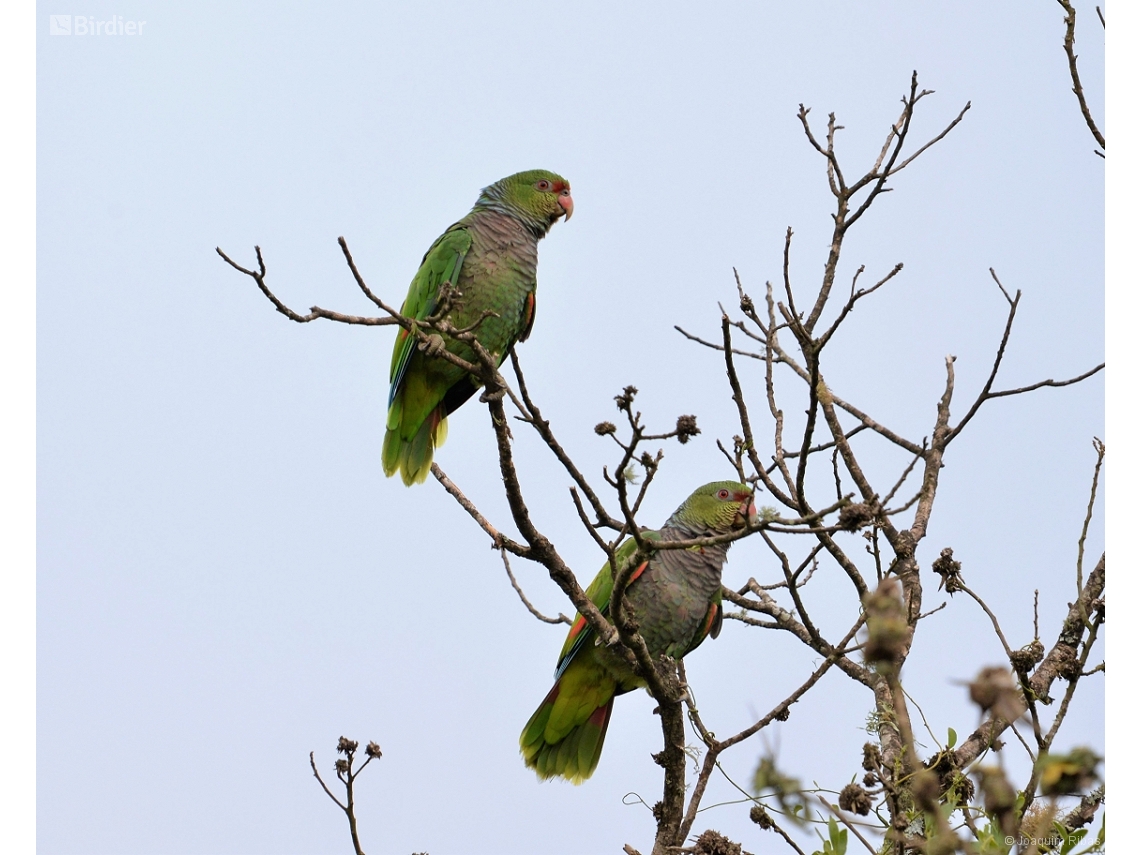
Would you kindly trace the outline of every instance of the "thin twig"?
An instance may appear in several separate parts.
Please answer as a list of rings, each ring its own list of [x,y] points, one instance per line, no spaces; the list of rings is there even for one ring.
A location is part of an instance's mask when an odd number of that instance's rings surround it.
[[[923,455],[915,455],[897,480],[895,484],[880,503],[884,508],[888,506],[890,502],[897,492],[903,485],[916,465],[923,457]],[[850,434],[846,435],[849,439]]]
[[[1070,73],[1073,83],[1073,91],[1078,99],[1080,110],[1092,135],[1102,150],[1106,149],[1105,138],[1092,116],[1085,97],[1077,66],[1077,56],[1075,52],[1075,41],[1076,11],[1069,0],[1058,0],[1059,5],[1065,10],[1065,25],[1064,48],[1068,61]],[[1102,28],[1105,20],[1101,15]],[[1098,16],[1101,10],[1097,6]]]
[[[1015,296],[1011,299],[998,278],[994,269],[990,268],[990,275],[1001,290],[1007,301],[1009,306],[1005,327],[989,374],[978,396],[958,425],[950,431],[946,441],[950,442],[960,433],[990,396],[990,391],[997,376],[1012,329],[1021,296],[1021,290],[1016,291]]]
[[[431,473],[444,488],[491,538],[493,548],[510,550],[513,554],[523,557],[528,557],[529,549],[505,536],[492,525],[458,487],[443,471],[434,461],[431,466]]]
[[[586,497],[595,513],[598,524],[615,529],[620,529],[620,523],[610,515],[590,485],[553,434],[549,421],[545,419],[531,397],[516,352],[512,349],[510,354],[511,364],[517,380],[523,405],[523,411],[528,417],[529,421]]]
[[[1103,553],[1096,566],[1089,575],[1077,601],[1071,605],[1061,627],[1057,641],[1038,665],[1026,688],[1037,698],[1048,697],[1050,686],[1064,673],[1068,673],[1073,663],[1079,660],[1081,652],[1079,648],[1087,626],[1087,615],[1092,612],[1091,604],[1103,595],[1105,581],[1105,557]],[[989,719],[973,732],[955,751],[955,767],[964,768],[986,751],[1009,725],[1003,718]]]
[[[982,598],[963,583],[960,583],[960,589],[969,595],[983,610],[991,621],[994,631],[1002,645],[1008,660],[1012,658],[1013,652],[1000,626],[1000,624],[996,616]]]
[[[1061,381],[1057,381],[1050,379],[1038,382],[1024,387],[996,392],[990,392],[987,399],[993,399],[1021,394],[1048,387],[1059,388],[1079,383],[1097,374],[1105,368],[1105,363],[1101,363],[1095,367],[1075,377]]]
[[[1027,393],[1040,388],[1049,387],[1057,388],[1075,384],[1089,378],[1104,369],[1104,362],[1078,376],[1063,381],[1045,380],[1023,387],[995,392],[991,391],[993,383],[996,378],[1009,339],[1021,294],[1019,289],[1011,299],[1000,282],[992,267],[990,273],[1009,303],[1009,310],[1003,334],[989,375],[981,391],[964,417],[950,432],[946,441],[952,441],[963,429],[987,400]]]
[[[894,444],[914,454],[922,454],[924,450],[922,446],[904,438],[881,424],[857,407],[831,392],[834,404],[859,420],[865,428],[870,429]],[[773,345],[774,349],[772,361],[787,365],[791,369],[806,382],[808,378],[807,372],[792,359],[777,345]],[[702,345],[721,352],[725,352],[725,345],[707,341],[678,328],[686,337]],[[766,360],[762,355],[730,347],[728,354],[744,356],[760,360]],[[1077,380],[1060,383],[1049,381],[1041,385],[1066,385]],[[830,448],[831,444],[825,444],[812,451]],[[798,452],[787,452],[786,456],[791,457],[798,456]],[[1016,391],[1031,391],[1028,389]]]
[[[859,831],[854,823],[850,822],[837,807],[833,806],[824,798],[817,794],[816,798],[841,822],[852,832],[872,855],[878,851]]]
[[[346,801],[342,802],[332,793],[321,777],[315,763],[314,752],[310,752],[310,765],[314,774],[324,791],[345,814],[348,821],[355,855],[364,855],[359,837],[354,800],[354,784],[356,779],[374,757],[380,756],[379,747],[373,743],[369,743],[367,750],[367,760],[357,769],[353,771],[353,764],[358,743],[342,736],[338,742],[338,752],[345,753],[345,759],[337,761],[336,774],[345,787]]]
[[[315,776],[327,795],[343,810],[347,811],[347,807],[330,791],[320,775],[315,763],[315,752],[310,751],[310,761],[311,767]]]
[[[544,615],[531,604],[520,587],[512,571],[509,561],[506,548],[500,548],[500,553],[503,563],[511,584],[522,602],[529,612],[540,621],[551,624],[564,623],[568,625],[572,624],[572,620],[560,612],[557,617],[553,618]]]
[[[1078,596],[1084,585],[1083,574],[1083,564],[1085,552],[1085,543],[1093,514],[1098,491],[1098,482],[1105,455],[1105,444],[1098,438],[1093,437],[1093,445],[1097,455],[1086,513],[1078,543],[1078,552],[1076,568],[1077,572],[1077,588]]]
[[[855,281],[852,282],[851,293],[847,302],[836,319],[820,339],[818,346],[821,349],[826,345],[842,323],[854,308],[858,300],[873,293],[896,276],[903,268],[903,264],[898,262],[892,270],[870,288],[855,290]],[[865,269],[861,266],[855,278]]]
[[[729,748],[747,739],[785,714],[787,710],[821,679],[839,657],[837,651],[829,657],[810,675],[806,681],[757,722],[723,741],[717,741],[701,724],[699,731],[708,748],[697,780],[694,785],[680,833],[682,839],[688,835],[699,811],[700,803],[712,773],[716,767],[719,755]],[[700,720],[695,705],[689,700],[690,717],[696,727]],[[861,624],[861,620],[840,646],[851,639]]]

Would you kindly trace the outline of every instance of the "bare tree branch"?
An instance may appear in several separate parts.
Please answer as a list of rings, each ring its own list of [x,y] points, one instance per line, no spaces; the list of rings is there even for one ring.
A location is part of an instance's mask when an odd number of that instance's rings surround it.
[[[724,740],[717,740],[704,726],[695,704],[689,698],[690,720],[707,747],[707,752],[692,793],[679,836],[682,840],[687,836],[694,822],[707,785],[720,755],[729,748],[747,739],[769,725],[773,721],[787,717],[788,710],[842,657],[839,651],[848,644],[863,623],[861,617],[836,648],[831,648],[831,652],[804,682],[766,715],[748,727]]]
[[[1079,661],[1080,655],[1079,647],[1084,636],[1086,624],[1085,616],[1093,612],[1093,603],[1099,599],[1103,593],[1105,581],[1105,558],[1103,553],[1098,563],[1087,579],[1078,599],[1071,605],[1063,622],[1057,641],[1037,667],[1030,679],[1028,688],[1036,698],[1047,698],[1053,682],[1064,674],[1071,674],[1073,663]],[[979,757],[1009,725],[1003,718],[991,718],[974,731],[953,754],[956,768],[964,768]]]
[[[345,755],[344,759],[338,759],[335,766],[337,777],[345,787],[346,799],[343,803],[336,797],[325,783],[316,766],[314,752],[310,752],[310,765],[314,775],[325,793],[345,814],[348,821],[355,855],[364,855],[359,837],[355,811],[354,790],[355,780],[372,760],[381,756],[380,747],[374,742],[367,743],[366,752],[366,759],[357,770],[352,769],[359,743],[342,736],[338,741],[337,752]]]
[[[586,497],[597,516],[597,523],[617,530],[621,528],[621,524],[610,515],[594,491],[554,435],[549,422],[543,418],[540,411],[531,398],[515,351],[512,349],[510,354],[511,364],[517,379],[527,421],[534,427]]]
[[[1078,594],[1082,590],[1084,582],[1083,572],[1085,551],[1085,545],[1089,527],[1092,519],[1098,491],[1099,477],[1104,460],[1106,448],[1104,443],[1098,438],[1093,437],[1093,445],[1097,455],[1086,513],[1078,543],[1078,552],[1076,569]]]
[[[1065,25],[1064,48],[1068,61],[1070,73],[1073,83],[1073,91],[1077,98],[1082,115],[1091,133],[1102,151],[1106,149],[1105,138],[1092,116],[1087,103],[1077,66],[1077,57],[1075,50],[1076,11],[1069,0],[1058,0],[1059,5],[1065,10]],[[1101,14],[1102,28],[1105,20]],[[1098,16],[1101,10],[1097,6]]]
[[[834,667],[872,694],[878,744],[865,748],[862,798],[878,800],[875,812],[884,823],[884,851],[973,851],[948,823],[946,778],[929,787],[937,763],[960,777],[1012,724],[995,712],[956,749],[942,749],[924,764],[919,756],[909,702],[927,724],[921,706],[905,692],[900,678],[920,621],[947,605],[923,612],[923,584],[916,552],[930,525],[947,448],[988,400],[1081,382],[1103,369],[1102,365],[1072,379],[994,391],[1022,295],[1009,293],[990,269],[1009,310],[987,380],[957,425],[950,425],[955,382],[954,356],[945,358],[946,377],[929,438],[913,443],[834,394],[826,383],[822,355],[860,302],[900,274],[901,262],[866,289],[859,286],[865,267],[853,273],[846,298],[834,292],[847,232],[889,188],[888,181],[948,135],[965,118],[969,103],[940,132],[915,149],[909,142],[918,103],[928,95],[913,72],[902,106],[871,168],[850,184],[836,154],[836,135],[843,127],[829,113],[825,138],[817,137],[803,104],[797,114],[809,144],[823,156],[835,207],[822,278],[809,290],[810,310],[801,313],[790,269],[791,227],[784,236],[780,301],[767,283],[764,307],[757,308],[734,270],[741,315],[734,321],[722,307],[719,343],[676,328],[685,338],[721,353],[741,435],[717,446],[742,481],[769,492],[785,510],[766,512],[762,522],[716,536],[669,541],[647,537],[636,519],[663,460],[663,451],[646,444],[697,434],[695,416],[672,432],[652,433],[632,404],[637,390],[630,385],[616,399],[626,421],[621,430],[605,421],[595,430],[618,446],[617,466],[601,471],[612,492],[605,500],[595,491],[531,395],[516,353],[509,351],[518,394],[500,374],[501,354],[489,354],[476,333],[491,311],[461,330],[447,320],[452,285],[445,283],[437,313],[423,320],[405,317],[370,290],[342,237],[338,241],[357,286],[382,316],[370,318],[312,307],[306,315],[292,310],[269,289],[260,247],[255,268],[244,268],[218,249],[225,263],[252,279],[277,311],[298,324],[321,319],[347,324],[402,327],[434,355],[441,336],[465,343],[467,360],[443,348],[438,356],[470,374],[487,406],[514,535],[504,534],[435,463],[432,475],[498,548],[509,581],[526,609],[544,623],[573,623],[566,615],[545,616],[530,603],[513,572],[509,555],[538,563],[581,614],[604,646],[631,667],[657,702],[664,749],[653,758],[663,768],[663,797],[653,811],[658,823],[652,855],[701,850],[685,845],[722,754],[779,720]],[[762,585],[753,578],[737,592],[723,587],[722,600],[740,610],[723,616],[747,625],[786,632],[822,658],[802,683],[762,717],[723,741],[706,727],[681,662],[651,654],[625,595],[638,568],[656,552],[727,544],[758,532],[779,566]],[[1033,723],[1036,747],[1014,731],[1031,755],[1048,751],[1065,719],[1080,679],[1104,669],[1088,666],[1104,617],[1104,555],[1086,580],[1083,561],[1105,451],[1095,439],[1098,458],[1078,549],[1076,598],[1049,653],[1038,643],[1013,651],[994,611],[974,592],[958,583],[985,611],[1021,683],[1019,699]],[[576,515],[605,556],[614,584],[605,613],[590,601],[571,568],[533,520],[514,453],[511,424],[520,421],[532,427],[571,479],[569,493]],[[846,636],[834,646],[804,591],[825,556],[821,580],[838,564],[855,588]],[[771,454],[761,454],[756,434],[767,430],[749,409],[736,357],[762,361],[764,402],[772,419]],[[361,855],[353,811],[354,747],[343,738],[336,773],[346,787],[347,802],[335,796],[309,761],[324,791],[349,818],[356,854]],[[879,479],[879,461],[860,455],[884,442],[911,455],[900,474]],[[1078,98],[1093,135],[1100,134],[1088,113],[1073,51],[1075,17],[1070,0],[1057,0],[1067,12],[1065,45]],[[707,750],[686,797],[685,712]],[[817,792],[818,800],[873,853],[876,847],[844,813],[853,803],[850,789],[834,805]],[[1091,821],[1104,797],[1102,787],[1065,818],[1075,828]],[[1066,691],[1050,723],[1038,706],[1052,703],[1048,693],[1056,679],[1066,680]],[[982,810],[964,802],[959,805],[969,829]],[[1027,808],[1036,796],[1039,772],[1035,769],[1025,789]],[[619,563],[617,547],[627,537],[637,549]],[[872,592],[863,574],[873,560],[879,589]],[[907,484],[914,495],[899,507],[887,508]],[[794,549],[792,536],[810,535],[809,550]],[[787,400],[782,379],[793,376],[794,405]],[[911,829],[916,811],[927,815],[922,831]],[[776,829],[796,852],[799,847],[774,822],[762,827]],[[747,338],[749,350],[734,347],[734,332]],[[896,616],[885,637],[880,613]],[[853,550],[845,533],[863,531]],[[508,396],[520,414],[508,418]],[[910,483],[917,468],[921,484]]]
[[[476,507],[434,461],[431,466],[431,473],[444,488],[491,538],[493,548],[500,549],[507,549],[521,557],[528,557],[528,548],[501,534],[482,514]]]
[[[1064,816],[1060,821],[1066,828],[1075,830],[1086,825],[1091,822],[1099,808],[1105,802],[1105,786],[1102,784],[1087,795],[1083,797],[1077,807]]]
[[[528,600],[518,583],[512,571],[506,549],[501,547],[500,552],[503,563],[511,584],[522,602],[529,612],[540,621],[551,624],[563,623],[567,625],[573,625],[571,619],[561,613],[555,618],[547,617],[537,610]]]

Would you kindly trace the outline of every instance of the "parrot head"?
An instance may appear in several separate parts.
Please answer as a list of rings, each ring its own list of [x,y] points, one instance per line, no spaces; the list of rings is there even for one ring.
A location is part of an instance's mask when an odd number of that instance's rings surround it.
[[[692,493],[671,517],[670,523],[683,525],[688,528],[704,530],[713,533],[722,533],[742,528],[749,524],[755,524],[758,518],[752,489],[743,483],[728,481],[707,483]]]
[[[538,237],[544,236],[554,222],[564,216],[569,220],[574,209],[569,182],[555,173],[545,170],[529,170],[506,177],[483,189],[475,207],[501,211],[518,219],[534,231]]]

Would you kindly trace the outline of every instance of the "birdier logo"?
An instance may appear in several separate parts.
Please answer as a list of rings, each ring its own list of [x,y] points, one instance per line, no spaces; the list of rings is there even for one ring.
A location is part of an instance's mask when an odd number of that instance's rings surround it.
[[[114,15],[105,20],[98,20],[94,17],[51,14],[49,18],[49,34],[53,36],[134,36],[143,34],[146,21],[125,21],[122,16]]]

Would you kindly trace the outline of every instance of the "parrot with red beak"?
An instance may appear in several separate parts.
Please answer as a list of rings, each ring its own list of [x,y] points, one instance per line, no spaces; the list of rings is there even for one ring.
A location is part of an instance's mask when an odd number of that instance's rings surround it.
[[[554,685],[519,736],[524,763],[542,779],[561,777],[577,784],[590,777],[598,764],[615,697],[645,685],[623,658],[599,642],[595,632],[581,615],[577,615],[560,654]],[[680,659],[700,645],[705,638],[718,636],[722,623],[722,571],[730,542],[681,549],[657,550],[634,569],[624,596],[650,653]],[[658,531],[641,531],[642,540],[650,543],[697,539],[744,529],[758,520],[752,489],[743,483],[724,481],[707,484],[695,490]],[[607,561],[585,593],[607,618],[615,578]],[[616,551],[619,571],[636,559],[637,543],[629,538]]]
[[[537,246],[556,220],[570,218],[574,210],[569,181],[547,170],[531,170],[508,176],[483,189],[471,212],[446,230],[427,251],[409,289],[400,313],[415,322],[436,314],[444,284],[450,285],[446,318],[457,330],[474,326],[475,339],[501,364],[516,342],[527,340],[535,318]],[[447,416],[469,399],[481,385],[478,379],[437,355],[443,348],[470,363],[478,360],[470,343],[433,333],[429,342],[420,341],[406,329],[401,329],[395,341],[390,368],[390,390],[382,457],[383,470],[389,478],[398,471],[407,486],[426,480],[435,449],[445,441]]]

